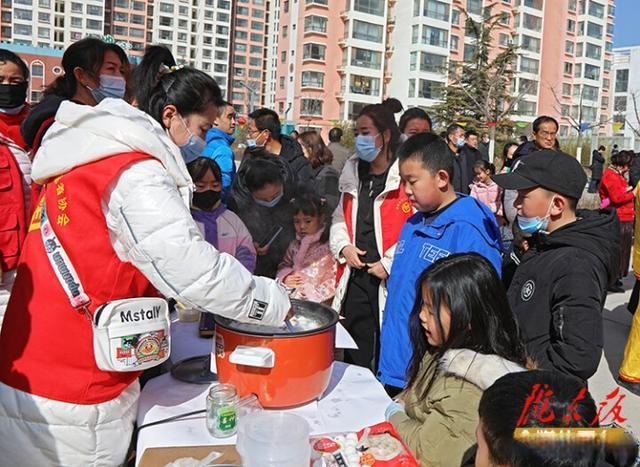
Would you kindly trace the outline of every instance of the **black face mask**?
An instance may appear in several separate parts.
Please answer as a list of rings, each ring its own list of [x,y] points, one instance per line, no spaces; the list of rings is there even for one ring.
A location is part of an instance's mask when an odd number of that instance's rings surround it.
[[[26,82],[14,85],[0,84],[0,108],[9,109],[17,108],[25,103],[28,85]]]
[[[221,192],[212,190],[208,190],[203,192],[194,192],[192,201],[193,205],[199,209],[206,211],[211,211],[221,199]]]

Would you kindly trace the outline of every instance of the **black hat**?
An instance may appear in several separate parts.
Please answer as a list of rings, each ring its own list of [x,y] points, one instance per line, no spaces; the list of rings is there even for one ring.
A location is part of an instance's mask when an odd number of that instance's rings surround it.
[[[524,190],[536,187],[541,187],[553,192],[577,199],[581,197],[587,181],[587,177],[579,162],[573,157],[560,151],[548,150],[541,150],[520,158],[513,162],[511,172],[507,174],[500,174],[492,177],[493,181],[503,188],[513,190]]]

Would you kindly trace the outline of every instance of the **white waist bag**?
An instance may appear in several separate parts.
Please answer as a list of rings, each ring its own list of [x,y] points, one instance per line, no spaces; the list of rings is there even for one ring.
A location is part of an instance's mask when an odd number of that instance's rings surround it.
[[[88,310],[91,300],[85,292],[77,274],[48,219],[45,203],[43,198],[41,209],[41,218],[40,229],[45,250],[52,267],[73,308],[84,313],[93,329],[93,344],[96,363],[100,370],[117,372],[140,371],[159,365],[170,357],[170,321],[167,301],[161,298],[134,298],[117,300],[104,304],[97,308],[92,319]]]

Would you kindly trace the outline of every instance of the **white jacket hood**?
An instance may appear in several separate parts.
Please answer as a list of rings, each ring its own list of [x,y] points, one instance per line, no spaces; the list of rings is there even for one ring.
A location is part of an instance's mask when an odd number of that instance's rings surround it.
[[[38,183],[45,183],[48,179],[65,173],[77,166],[96,161],[119,153],[132,152],[141,152],[147,154],[160,161],[176,184],[184,200],[189,203],[193,185],[179,149],[158,122],[148,115],[128,104],[123,99],[108,99],[102,101],[96,106],[82,105],[64,100],[56,114],[54,123],[47,132],[33,162],[32,177]]]
[[[496,355],[490,355],[479,353],[475,351],[467,349],[449,349],[439,361],[439,368],[444,371],[466,380],[472,383],[483,391],[490,387],[496,380],[507,374],[518,372],[527,371],[527,369],[515,363]]]

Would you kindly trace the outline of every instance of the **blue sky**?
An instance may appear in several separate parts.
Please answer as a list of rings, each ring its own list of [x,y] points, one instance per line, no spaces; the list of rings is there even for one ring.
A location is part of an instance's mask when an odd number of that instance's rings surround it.
[[[640,32],[638,29],[638,18],[640,18],[640,0],[616,0],[615,4],[616,8],[615,16],[614,39],[614,47],[621,47],[635,45],[640,45]]]

